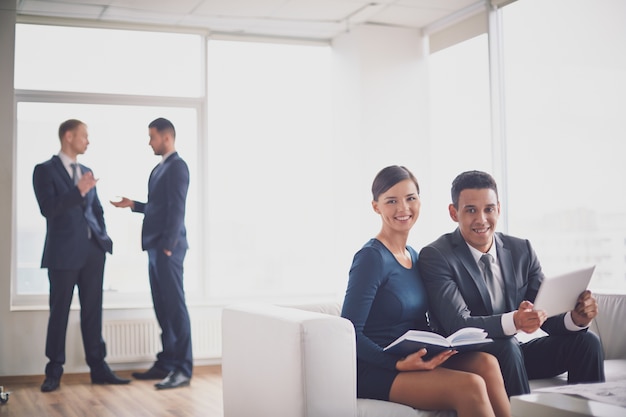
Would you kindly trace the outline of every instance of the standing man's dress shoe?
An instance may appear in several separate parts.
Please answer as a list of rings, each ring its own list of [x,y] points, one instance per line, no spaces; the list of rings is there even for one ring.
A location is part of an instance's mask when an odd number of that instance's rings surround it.
[[[167,377],[160,382],[154,385],[158,389],[168,389],[182,387],[190,385],[190,378],[185,375],[180,371],[171,371],[167,376]]]
[[[91,372],[91,380],[93,384],[113,384],[117,385],[126,384],[130,383],[130,379],[120,378],[105,364],[104,368],[98,372]]]
[[[50,392],[56,390],[60,385],[60,378],[53,377],[49,376],[46,376],[44,381],[41,386],[41,391],[44,392]]]
[[[144,372],[133,372],[132,375],[135,378],[141,380],[162,380],[168,376],[170,372],[153,366],[150,369]]]

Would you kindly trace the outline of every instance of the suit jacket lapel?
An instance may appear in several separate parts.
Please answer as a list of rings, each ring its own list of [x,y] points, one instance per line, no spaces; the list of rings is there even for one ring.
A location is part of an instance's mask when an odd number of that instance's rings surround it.
[[[498,257],[502,273],[502,277],[505,285],[505,291],[506,311],[511,311],[517,309],[514,298],[516,293],[516,284],[515,273],[511,253],[509,249],[505,247],[501,237],[497,234],[494,234]]]
[[[149,186],[149,191],[151,190],[155,183],[165,170],[168,163],[177,158],[177,152],[172,153],[166,160],[156,166],[155,167],[150,174],[148,186]]]
[[[70,188],[74,185],[72,179],[67,171],[60,158],[56,155],[55,154],[52,158],[52,162],[55,169],[62,179],[64,179],[66,183]]]
[[[458,257],[476,286],[480,294],[483,303],[487,311],[492,313],[493,309],[490,296],[483,276],[467,245],[458,228],[453,234],[453,247],[455,255]]]

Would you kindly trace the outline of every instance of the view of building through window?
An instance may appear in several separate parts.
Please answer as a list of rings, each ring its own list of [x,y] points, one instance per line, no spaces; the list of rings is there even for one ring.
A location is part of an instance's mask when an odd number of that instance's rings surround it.
[[[510,233],[530,238],[547,274],[564,272],[582,265],[597,264],[590,288],[599,291],[626,291],[626,166],[623,162],[623,140],[625,128],[623,111],[626,94],[626,55],[622,52],[626,43],[626,2],[607,0],[590,1],[578,0],[523,0],[503,8],[504,32],[507,142],[508,206]]]
[[[186,108],[58,103],[23,102],[18,104],[17,179],[17,294],[48,294],[47,270],[39,268],[46,230],[46,220],[39,212],[32,185],[32,173],[35,165],[48,159],[59,152],[60,146],[57,134],[59,123],[70,118],[76,118],[88,124],[89,145],[84,155],[79,156],[78,161],[90,167],[98,180],[97,189],[103,208],[108,232],[114,243],[114,255],[108,255],[105,267],[104,291],[121,292],[149,292],[147,256],[141,249],[141,229],[142,215],[115,208],[108,201],[123,196],[146,202],[148,177],[154,166],[159,163],[160,157],[154,155],[148,144],[148,124],[157,117],[168,117],[177,127],[177,150],[188,162],[191,177],[197,178],[197,117],[195,109]],[[201,256],[198,252],[200,237],[193,229],[189,234],[190,248],[186,260],[186,286],[190,289],[198,288],[200,279],[198,263]],[[187,201],[186,221],[192,228],[198,221],[198,184],[190,183]]]

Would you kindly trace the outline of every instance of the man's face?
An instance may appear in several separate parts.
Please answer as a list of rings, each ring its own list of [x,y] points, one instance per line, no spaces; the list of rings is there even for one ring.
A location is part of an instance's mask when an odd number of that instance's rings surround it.
[[[482,189],[465,189],[459,194],[458,209],[451,203],[449,207],[450,217],[459,224],[460,231],[465,241],[471,246],[484,253],[488,252],[491,246],[498,219],[500,214],[500,205],[495,191],[491,189],[486,188]]]
[[[88,131],[86,125],[80,124],[73,130],[67,132],[66,135],[68,144],[72,153],[77,155],[84,154],[89,144],[88,135]]]
[[[155,155],[162,155],[166,154],[166,138],[167,132],[160,132],[155,128],[149,128],[149,139],[150,137],[149,144],[153,150]]]

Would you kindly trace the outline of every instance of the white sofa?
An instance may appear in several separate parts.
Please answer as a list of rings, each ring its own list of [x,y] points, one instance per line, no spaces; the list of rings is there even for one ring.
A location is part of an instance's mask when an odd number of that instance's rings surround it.
[[[255,415],[278,417],[451,417],[457,415],[452,411],[423,411],[390,402],[356,399],[356,366],[355,335],[352,323],[340,316],[340,303],[323,304],[291,307],[262,304],[243,304],[224,307],[222,319],[222,368],[225,417],[249,417]],[[626,295],[612,295],[596,294],[601,311],[591,329],[601,337],[606,358],[605,367],[608,381],[626,377],[626,335],[622,321],[626,316]],[[565,375],[545,380],[530,381],[533,388],[565,383]]]

